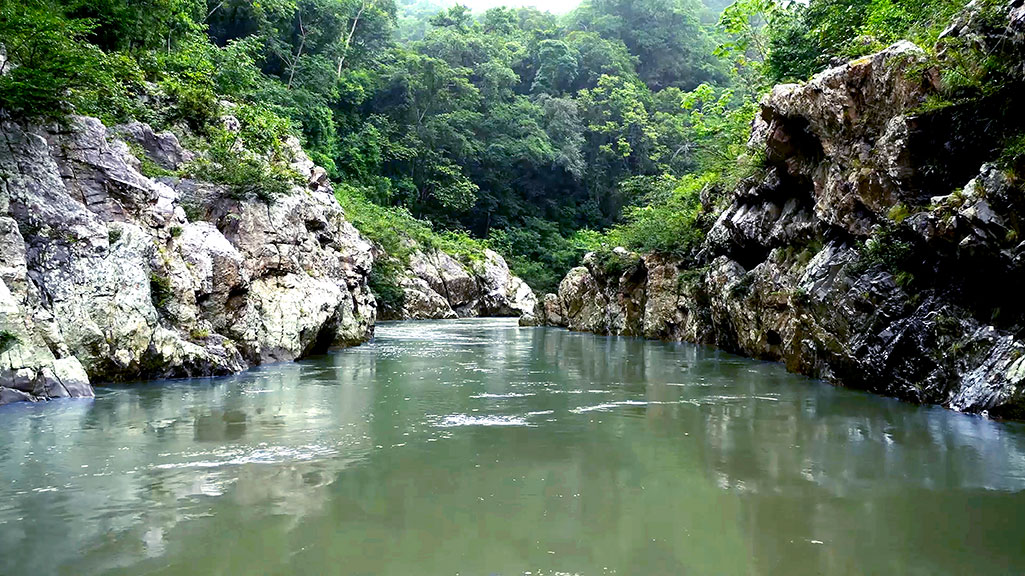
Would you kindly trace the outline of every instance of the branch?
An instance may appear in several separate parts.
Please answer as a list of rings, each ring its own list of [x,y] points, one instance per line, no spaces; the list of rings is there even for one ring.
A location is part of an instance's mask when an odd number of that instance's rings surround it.
[[[353,38],[359,21],[368,4],[367,0],[363,0],[359,10],[354,18],[349,32],[346,38],[342,53],[339,59],[336,76],[336,80],[340,79],[342,68]]]
[[[291,89],[293,84],[294,75],[305,44],[305,41],[307,36],[302,19],[301,10],[298,14],[300,35],[301,35],[301,41],[294,58],[290,67],[289,80],[288,78],[287,89]]]

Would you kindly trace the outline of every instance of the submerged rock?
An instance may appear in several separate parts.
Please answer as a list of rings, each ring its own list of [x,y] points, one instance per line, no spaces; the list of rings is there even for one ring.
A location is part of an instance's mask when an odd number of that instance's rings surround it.
[[[121,137],[137,144],[155,163],[171,171],[192,157],[171,134],[155,134],[147,125],[133,124],[110,131],[94,118],[75,117],[65,126],[38,127],[6,122],[0,126],[0,172],[0,247],[3,285],[0,290],[0,402],[92,395],[89,382],[228,374],[262,362],[295,359],[333,346],[359,343],[370,337],[377,308],[367,282],[373,259],[370,246],[345,219],[329,188],[300,149],[293,153],[296,170],[310,175],[311,184],[268,204],[252,199],[238,199],[219,186],[174,178],[154,180],[138,172],[139,163]]]

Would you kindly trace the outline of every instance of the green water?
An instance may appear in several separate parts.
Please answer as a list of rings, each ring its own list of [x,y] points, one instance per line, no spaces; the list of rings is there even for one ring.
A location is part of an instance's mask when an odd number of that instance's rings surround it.
[[[518,327],[510,320],[383,324],[374,343],[296,364],[269,366],[229,379],[167,382],[99,390],[96,400],[0,407],[0,575],[58,574],[621,575],[736,574],[1025,574],[1025,427],[855,393],[787,374],[782,368],[696,347]]]

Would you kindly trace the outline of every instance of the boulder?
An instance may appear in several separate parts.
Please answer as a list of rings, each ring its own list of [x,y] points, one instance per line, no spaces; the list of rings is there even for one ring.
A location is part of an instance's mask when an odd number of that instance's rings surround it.
[[[523,318],[526,325],[537,323],[538,301],[532,289],[521,279],[511,273],[505,260],[494,251],[485,250],[480,261],[465,266],[449,254],[436,250],[425,252],[411,242],[411,252],[406,270],[399,280],[404,296],[403,308],[394,314],[396,319],[435,319],[490,316]]]

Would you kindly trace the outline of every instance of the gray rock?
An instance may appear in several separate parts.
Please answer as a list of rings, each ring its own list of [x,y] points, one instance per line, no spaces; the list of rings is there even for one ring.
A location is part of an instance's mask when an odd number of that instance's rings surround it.
[[[172,132],[155,133],[149,125],[139,122],[133,122],[114,127],[114,132],[125,141],[136,144],[141,147],[148,157],[161,167],[168,170],[178,170],[184,164],[194,159],[195,155],[181,146],[177,137]]]
[[[461,317],[499,316],[524,318],[526,324],[536,323],[538,304],[535,294],[525,282],[511,273],[505,260],[498,254],[485,249],[484,258],[470,266],[465,266],[451,256],[441,251],[424,252],[413,244],[408,267],[400,281],[405,301],[402,309],[395,314],[397,318],[420,319],[437,319]]]
[[[693,259],[650,254],[636,257],[621,249],[600,257],[590,254],[562,280],[557,294],[544,297],[544,323],[600,333],[644,336],[712,345],[752,357],[783,362],[790,370],[853,388],[1000,417],[1025,418],[1025,344],[1020,337],[1025,315],[1018,288],[1025,283],[1025,244],[1019,237],[1025,202],[1021,185],[990,164],[960,190],[944,196],[920,187],[930,158],[944,158],[950,149],[938,125],[928,138],[916,137],[930,119],[911,119],[919,103],[936,89],[935,71],[925,66],[924,52],[902,42],[882,52],[823,72],[804,85],[777,86],[765,100],[753,131],[752,146],[766,145],[769,168],[759,182],[741,184],[712,226],[701,249]],[[963,22],[958,34],[983,33]],[[960,188],[962,182],[948,180],[949,190]],[[996,36],[981,36],[983,44]]]
[[[0,168],[6,176],[0,183],[0,275],[0,325],[10,344],[0,357],[0,399],[26,400],[93,395],[89,382],[150,378],[202,376],[239,372],[254,363],[298,358],[334,346],[360,343],[371,336],[377,308],[367,283],[373,260],[370,244],[346,221],[325,180],[294,141],[291,162],[314,177],[310,191],[300,188],[270,205],[233,199],[221,187],[170,178],[157,182],[138,173],[138,161],[116,134],[139,144],[154,161],[171,170],[190,158],[174,137],[135,123],[110,133],[98,120],[78,117],[63,129],[4,123],[0,127]]]

